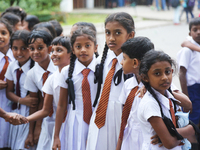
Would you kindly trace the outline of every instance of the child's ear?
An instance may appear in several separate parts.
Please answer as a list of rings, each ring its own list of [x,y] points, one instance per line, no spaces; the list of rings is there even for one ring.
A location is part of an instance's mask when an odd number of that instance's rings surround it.
[[[72,52],[74,55],[74,49],[72,47]]]
[[[191,32],[189,32],[189,36],[191,36]]]
[[[129,35],[128,39],[134,38],[135,34],[135,31],[131,31],[133,32],[129,33]]]
[[[49,46],[48,49],[48,53],[50,54],[52,47],[53,46]]]
[[[95,49],[94,53],[95,52],[98,52],[98,44],[96,44]]]
[[[139,63],[138,59],[134,58],[133,60],[132,58],[132,63],[134,64],[132,64],[134,69],[138,67],[139,67]]]

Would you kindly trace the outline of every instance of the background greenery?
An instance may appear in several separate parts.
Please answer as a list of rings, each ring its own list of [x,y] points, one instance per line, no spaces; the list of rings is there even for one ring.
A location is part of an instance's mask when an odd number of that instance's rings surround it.
[[[27,14],[30,14],[38,16],[39,20],[42,21],[47,21],[55,19],[59,21],[62,25],[71,25],[77,22],[82,21],[96,23],[104,22],[105,18],[106,18],[107,14],[83,14],[65,13],[60,11],[60,2],[63,0],[0,0],[0,12],[2,12],[6,9],[12,5],[15,6],[19,6],[27,12]]]

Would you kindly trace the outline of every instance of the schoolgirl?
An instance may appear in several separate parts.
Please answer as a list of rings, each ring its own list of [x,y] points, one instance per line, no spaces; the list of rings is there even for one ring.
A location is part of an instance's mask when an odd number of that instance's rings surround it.
[[[42,134],[40,138],[41,140],[42,138],[44,143],[45,143],[43,147],[45,146],[45,149],[51,149],[51,144],[53,133],[53,128],[55,124],[56,109],[58,104],[60,89],[58,85],[58,78],[61,71],[63,67],[68,65],[70,61],[71,47],[70,43],[70,39],[67,37],[61,36],[54,39],[51,44],[51,58],[55,66],[58,66],[58,70],[53,73],[46,81],[42,89],[45,94],[44,102],[42,110],[40,110],[29,116],[27,118],[30,123],[30,121],[34,121],[47,117],[51,112],[53,106],[53,110],[52,119],[48,119],[48,130],[49,128],[48,134]]]
[[[122,110],[121,104],[118,100],[124,81],[124,79],[120,73],[116,80],[112,80],[115,74],[122,69],[120,62],[122,61],[123,56],[121,48],[122,44],[129,39],[134,37],[135,32],[134,31],[134,23],[133,19],[129,14],[122,12],[117,12],[119,13],[114,13],[107,17],[105,22],[105,26],[106,42],[102,57],[99,71],[100,77],[98,77],[98,89],[95,102],[93,106],[95,106],[98,100],[98,104],[91,118],[87,142],[87,150],[113,150],[116,148],[120,127],[121,118]],[[101,91],[101,89],[101,82],[103,87]],[[110,49],[110,51],[107,50]]]
[[[11,111],[19,114],[24,116],[28,116],[29,114],[29,107],[36,107],[38,100],[37,98],[29,97],[31,96],[27,95],[27,91],[24,87],[24,82],[23,78],[25,80],[28,70],[34,66],[34,62],[30,57],[29,51],[28,49],[27,38],[29,34],[29,32],[25,30],[18,30],[11,36],[10,43],[13,54],[16,60],[9,64],[7,71],[5,75],[8,86],[7,85],[6,92],[7,97],[12,103],[12,110]],[[12,125],[10,126],[9,139],[9,143],[11,147],[11,149],[19,150],[20,149],[24,149],[24,146],[26,138],[28,134],[29,127],[27,123],[23,125],[17,126]]]
[[[8,66],[10,62],[14,61],[15,59],[13,55],[12,51],[9,44],[12,33],[13,32],[12,27],[5,19],[1,18],[0,21],[0,109],[1,107],[4,111],[9,112],[11,111],[11,105],[9,105],[9,101],[6,96],[6,90],[7,84],[5,76],[4,76],[6,72]],[[8,143],[9,133],[8,135],[10,126],[8,122],[5,122],[3,118],[0,118],[0,149],[9,147]]]
[[[173,71],[172,67],[174,63],[172,59],[166,54],[160,51],[155,51],[153,50],[146,53],[141,62],[140,67],[140,73],[143,83],[146,87],[147,91],[141,101],[138,108],[138,118],[140,122],[140,125],[142,129],[143,136],[143,140],[142,149],[144,150],[155,149],[171,149],[176,150],[181,149],[180,143],[183,138],[187,138],[191,140],[195,140],[195,133],[193,127],[189,125],[183,128],[176,129],[176,124],[175,113],[179,108],[176,104],[177,100],[173,96],[170,88],[172,80],[172,75]],[[158,144],[153,144],[151,141],[151,137],[155,135],[156,133],[163,145],[161,148]]]
[[[92,105],[94,101],[97,88],[94,82],[94,77],[95,67],[97,63],[94,54],[97,50],[96,41],[96,33],[88,27],[82,27],[75,31],[71,37],[72,52],[71,56],[70,65],[63,68],[61,74],[59,78],[60,94],[60,98],[58,104],[56,115],[55,131],[53,149],[54,150],[61,147],[62,150],[86,150],[86,144],[90,120],[93,110]],[[67,114],[66,119],[61,137],[59,140],[59,134],[61,125],[65,116],[66,111],[67,109]]]
[[[46,80],[48,76],[49,76],[55,72],[57,68],[53,65],[53,63],[50,58],[49,54],[51,50],[50,46],[53,38],[52,37],[51,33],[45,28],[39,28],[34,30],[33,30],[28,37],[27,42],[28,40],[28,46],[30,53],[31,58],[36,62],[34,67],[28,71],[25,81],[25,83],[24,87],[30,92],[30,96],[33,97],[39,98],[39,100],[38,107],[34,108],[30,108],[30,114],[31,114],[38,110],[42,109],[43,105],[44,94],[42,91],[42,87]],[[50,121],[54,118],[50,117],[48,117],[43,120],[39,120],[35,123],[36,122],[30,122],[29,131],[29,133],[25,143],[25,147],[27,148],[30,146],[35,146],[33,145],[38,143],[37,150],[38,149],[42,149],[40,150],[46,149],[43,147],[45,143],[42,141],[46,139],[44,139],[39,138],[40,134],[40,130],[42,135],[49,134],[48,124],[48,120]],[[42,126],[42,132],[41,129],[41,124]],[[38,138],[39,140],[39,144],[38,142]]]

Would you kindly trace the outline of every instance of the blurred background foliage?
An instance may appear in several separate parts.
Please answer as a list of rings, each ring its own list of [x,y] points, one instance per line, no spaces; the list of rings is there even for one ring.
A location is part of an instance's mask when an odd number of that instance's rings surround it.
[[[55,19],[62,23],[66,23],[67,14],[63,12],[60,12],[60,2],[63,0],[0,0],[0,12],[1,12],[5,11],[8,7],[13,6],[19,6],[27,12],[27,14],[30,14],[38,16],[39,20],[42,21],[47,21]]]

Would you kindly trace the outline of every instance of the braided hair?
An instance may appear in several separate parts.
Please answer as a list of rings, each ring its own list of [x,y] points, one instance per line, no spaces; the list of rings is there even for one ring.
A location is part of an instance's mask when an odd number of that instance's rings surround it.
[[[69,101],[69,103],[73,102],[73,110],[75,110],[75,96],[73,80],[72,80],[74,68],[75,66],[76,55],[72,53],[71,54],[70,59],[70,63],[69,68],[68,77],[66,81],[66,82],[68,85]],[[93,32],[95,31],[87,27],[81,27],[79,28],[75,31],[73,33],[71,37],[71,44],[72,48],[75,42],[77,37],[84,35],[86,35],[88,39],[94,42],[94,46],[95,45],[97,44],[96,39],[96,32]],[[98,56],[95,52],[96,57],[98,57]]]
[[[148,72],[152,65],[156,63],[156,62],[165,61],[169,62],[170,65],[175,67],[176,69],[176,65],[174,61],[175,60],[172,60],[170,56],[165,53],[161,51],[160,51],[151,50],[146,53],[141,61],[140,68],[139,67],[139,72],[142,78],[142,81],[145,87],[155,99],[158,103],[160,107],[161,108],[162,108],[159,100],[157,96],[149,83],[144,80],[144,76],[148,77]],[[170,87],[168,90],[173,96],[171,89]]]
[[[125,30],[126,28],[127,33],[130,33],[135,30],[134,20],[133,20],[132,16],[127,13],[123,12],[116,12],[118,13],[114,13],[110,15],[106,18],[105,23],[104,25],[106,26],[108,22],[112,22],[116,21],[120,23],[124,28]],[[93,106],[94,107],[96,106],[100,93],[101,89],[101,85],[103,82],[103,71],[105,60],[106,60],[109,47],[108,46],[106,42],[105,45],[103,53],[101,60],[101,62],[98,66],[97,64],[96,71],[94,71],[98,73],[96,73],[96,77],[95,82],[98,82],[97,92],[95,100]]]

